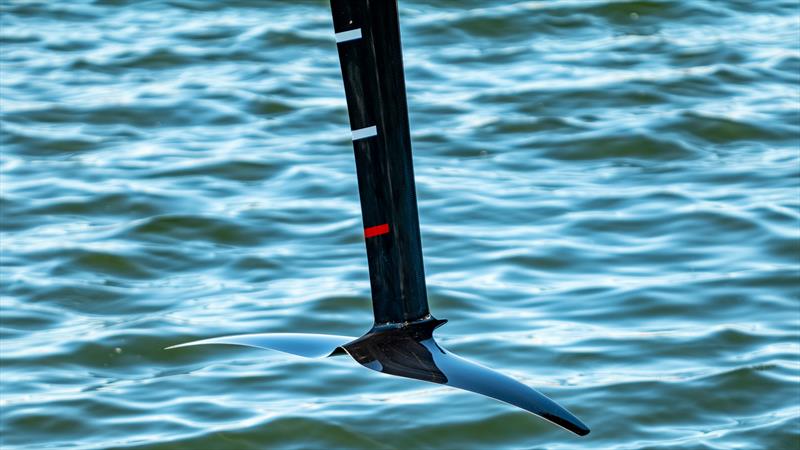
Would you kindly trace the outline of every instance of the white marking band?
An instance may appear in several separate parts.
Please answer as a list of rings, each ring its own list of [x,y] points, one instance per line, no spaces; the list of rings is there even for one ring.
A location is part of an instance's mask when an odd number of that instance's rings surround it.
[[[340,43],[362,38],[361,28],[356,28],[356,29],[340,32],[335,34],[336,42]]]
[[[370,127],[354,130],[352,130],[352,140],[354,141],[367,138],[372,137],[377,135],[377,126],[372,126]]]

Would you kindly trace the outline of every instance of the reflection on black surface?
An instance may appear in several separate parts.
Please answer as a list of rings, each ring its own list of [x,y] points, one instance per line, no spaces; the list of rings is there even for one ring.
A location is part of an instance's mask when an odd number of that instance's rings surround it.
[[[268,333],[264,334],[250,334],[226,336],[189,342],[169,347],[167,349],[201,345],[218,344],[233,345],[275,350],[309,358],[319,358],[338,355],[342,354],[342,347],[345,342],[353,341],[353,337],[333,335],[287,333]]]
[[[342,346],[355,360],[366,367],[379,372],[446,385],[481,394],[520,407],[581,436],[589,433],[588,427],[568,411],[537,391],[513,379],[493,370],[454,355],[441,348],[432,337],[433,330],[446,321],[431,319],[398,327],[375,328],[361,338]]]
[[[425,340],[431,340],[433,330],[438,324],[430,322],[426,322],[399,328],[394,328],[382,331],[371,331],[364,336],[343,346],[345,350],[359,363],[371,369],[384,373],[442,384],[446,384],[448,380],[444,373],[439,370],[428,347],[421,343]]]

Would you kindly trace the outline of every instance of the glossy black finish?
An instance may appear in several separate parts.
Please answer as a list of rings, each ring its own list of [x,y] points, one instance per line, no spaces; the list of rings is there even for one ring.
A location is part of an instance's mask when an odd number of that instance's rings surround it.
[[[337,33],[360,29],[362,37],[337,44],[346,93],[351,130],[377,126],[377,136],[353,141],[364,228],[387,224],[389,233],[366,238],[375,325],[419,320],[429,315],[425,282],[414,179],[397,7],[396,0],[331,0],[334,28]]]
[[[570,412],[539,392],[513,379],[493,370],[459,357],[445,350],[436,343],[432,335],[434,329],[446,321],[432,319],[402,326],[374,329],[364,336],[344,345],[344,349],[358,362],[368,368],[383,373],[441,384],[477,393],[517,406],[581,436],[588,434],[590,429]]]

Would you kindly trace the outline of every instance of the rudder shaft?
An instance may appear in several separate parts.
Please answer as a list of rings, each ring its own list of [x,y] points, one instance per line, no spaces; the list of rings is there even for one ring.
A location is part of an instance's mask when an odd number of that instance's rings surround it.
[[[415,321],[429,315],[425,283],[412,157],[397,5],[396,0],[330,0],[351,125],[371,284],[375,325]]]

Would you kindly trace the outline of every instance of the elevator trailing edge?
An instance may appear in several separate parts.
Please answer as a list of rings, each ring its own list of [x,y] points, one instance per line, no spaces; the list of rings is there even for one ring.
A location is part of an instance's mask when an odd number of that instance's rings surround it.
[[[355,157],[370,278],[374,319],[373,328],[359,338],[345,336],[284,333],[239,335],[200,340],[169,347],[174,348],[207,344],[228,344],[276,350],[305,357],[316,358],[347,354],[365,367],[382,373],[436,383],[478,393],[514,405],[581,436],[588,434],[590,429],[570,412],[539,392],[505,375],[452,354],[437,344],[432,332],[447,321],[434,318],[430,313],[427,300],[414,179],[399,25],[396,0],[331,0],[334,28],[345,89]]]

